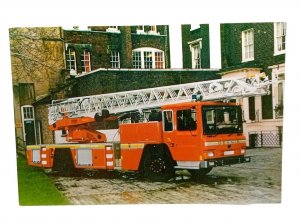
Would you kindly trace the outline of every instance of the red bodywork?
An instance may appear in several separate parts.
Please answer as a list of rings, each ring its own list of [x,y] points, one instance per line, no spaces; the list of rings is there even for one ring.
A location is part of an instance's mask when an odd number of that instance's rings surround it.
[[[74,166],[78,168],[111,169],[134,170],[138,170],[140,166],[144,151],[150,147],[156,145],[167,148],[174,162],[178,164],[177,168],[181,168],[187,165],[187,168],[192,167],[199,167],[200,162],[209,160],[244,156],[246,145],[245,137],[242,133],[218,134],[204,135],[203,125],[202,106],[235,106],[233,104],[214,102],[189,102],[163,106],[161,109],[165,117],[160,121],[153,121],[142,123],[120,124],[119,128],[120,134],[120,143],[106,143],[106,137],[104,134],[88,128],[90,123],[95,122],[95,119],[86,117],[82,118],[70,118],[64,117],[49,128],[53,130],[68,130],[67,140],[70,142],[79,142],[79,144],[61,144],[30,146],[27,147],[27,154],[28,164],[48,168],[52,167],[55,150],[66,148],[70,148]],[[196,126],[193,130],[184,131],[180,130],[178,120],[177,111],[192,109],[195,111]],[[171,121],[171,127],[166,126],[166,120]]]

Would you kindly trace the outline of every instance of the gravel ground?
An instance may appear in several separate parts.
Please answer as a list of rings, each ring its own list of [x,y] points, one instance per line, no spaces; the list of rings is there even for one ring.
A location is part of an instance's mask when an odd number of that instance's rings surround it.
[[[160,182],[152,182],[145,180],[139,179],[129,175],[123,175],[119,173],[103,174],[98,173],[88,176],[92,173],[85,173],[85,175],[78,177],[66,177],[52,176],[58,189],[69,199],[71,203],[77,205],[112,204],[205,204],[209,203],[218,204],[241,204],[264,203],[281,203],[281,166],[282,148],[260,148],[258,149],[249,149],[246,154],[252,156],[252,161],[248,163],[224,167],[219,167],[215,168],[206,176],[202,179],[197,181],[191,179],[187,171],[177,171],[175,178],[166,183]]]

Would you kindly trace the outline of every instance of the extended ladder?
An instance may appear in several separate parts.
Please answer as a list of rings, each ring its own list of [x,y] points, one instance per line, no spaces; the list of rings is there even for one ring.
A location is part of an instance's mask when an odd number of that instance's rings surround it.
[[[132,111],[160,107],[167,104],[171,104],[180,102],[191,101],[193,95],[200,95],[203,101],[226,100],[269,94],[269,85],[272,83],[267,78],[262,79],[258,75],[254,77],[249,77],[225,79],[221,79],[206,81],[160,87],[113,93],[88,96],[78,97],[61,100],[54,100],[50,106],[49,104],[49,112],[48,117],[50,125],[62,118],[63,114],[68,114],[69,117],[81,117],[83,116],[94,117],[96,113],[101,114],[103,110],[108,110],[110,113],[115,114]]]

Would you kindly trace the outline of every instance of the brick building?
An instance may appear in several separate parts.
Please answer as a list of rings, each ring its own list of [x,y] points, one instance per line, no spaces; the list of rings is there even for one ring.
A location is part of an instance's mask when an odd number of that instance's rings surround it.
[[[281,81],[271,86],[271,95],[260,97],[260,96],[243,99],[240,103],[243,105],[244,119],[245,120],[244,131],[247,137],[250,135],[254,136],[254,140],[250,140],[254,146],[259,146],[268,143],[281,143],[281,134],[283,123],[283,99],[285,72],[286,24],[281,22],[274,23],[252,23],[230,24],[221,24],[221,47],[222,67],[221,71],[222,78],[235,77],[258,74],[262,72],[268,75],[269,79]],[[273,142],[264,141],[264,138],[274,138]]]
[[[146,69],[161,69],[170,68],[170,58],[169,43],[168,26],[162,25],[154,25],[150,26],[90,26],[85,31],[77,28],[70,30],[64,30],[64,36],[66,59],[66,68],[71,71],[71,74],[76,75],[84,74],[99,68],[107,68],[118,69],[123,68]]]
[[[200,25],[194,25],[196,26],[188,25],[182,25],[181,29],[182,43],[182,50],[183,68],[201,69],[206,68],[210,68],[210,52],[209,29],[209,24],[202,24]]]

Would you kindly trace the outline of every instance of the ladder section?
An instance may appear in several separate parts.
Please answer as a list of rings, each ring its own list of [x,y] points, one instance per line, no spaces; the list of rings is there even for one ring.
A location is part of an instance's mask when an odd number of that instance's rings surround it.
[[[231,79],[221,79],[183,84],[144,89],[129,91],[72,98],[53,101],[49,108],[48,120],[50,125],[62,118],[65,113],[70,117],[81,117],[83,116],[94,117],[96,113],[101,114],[103,110],[108,110],[111,114],[115,114],[138,110],[161,107],[161,106],[174,103],[190,101],[192,100],[192,95],[201,95],[202,101],[225,100],[235,99],[243,97],[248,97],[260,95],[265,95],[270,93],[268,89],[271,82],[267,79],[261,80],[259,76],[254,77],[248,77]]]

